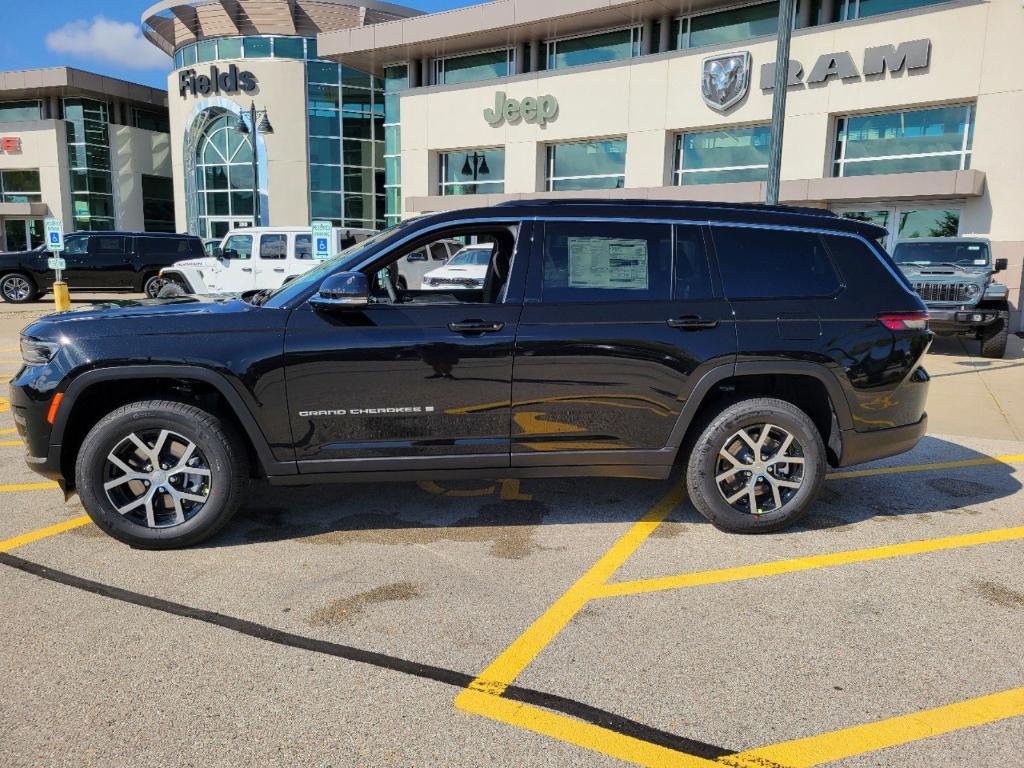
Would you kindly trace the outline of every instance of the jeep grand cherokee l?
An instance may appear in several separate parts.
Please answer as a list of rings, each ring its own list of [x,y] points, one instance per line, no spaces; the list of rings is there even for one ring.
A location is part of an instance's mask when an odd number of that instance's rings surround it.
[[[12,382],[12,405],[33,469],[77,493],[98,527],[135,547],[162,548],[192,545],[226,525],[253,477],[279,484],[483,477],[613,476],[664,479],[679,464],[695,508],[721,529],[741,532],[776,531],[808,513],[828,469],[906,452],[925,434],[928,376],[920,364],[931,340],[924,304],[876,242],[883,230],[818,210],[736,205],[547,200],[441,213],[401,222],[279,288],[229,297],[196,297],[99,305],[41,319],[22,332],[23,367]],[[409,289],[400,268],[405,254],[449,238],[492,249],[483,286],[442,290]]]

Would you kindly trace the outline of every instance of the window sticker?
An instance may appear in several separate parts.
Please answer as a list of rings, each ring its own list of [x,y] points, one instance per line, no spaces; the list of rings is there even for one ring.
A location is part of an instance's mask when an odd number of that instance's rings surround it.
[[[569,287],[574,288],[648,290],[648,262],[647,241],[643,239],[621,239],[594,237],[568,237]]]
[[[974,265],[978,265],[983,266],[987,264],[987,263],[986,259],[974,259],[973,261]]]

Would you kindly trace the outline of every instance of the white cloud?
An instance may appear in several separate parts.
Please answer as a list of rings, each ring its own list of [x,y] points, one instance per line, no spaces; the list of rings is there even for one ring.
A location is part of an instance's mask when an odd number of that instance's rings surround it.
[[[91,21],[81,20],[72,21],[47,34],[45,41],[48,49],[55,53],[116,64],[129,69],[167,68],[168,57],[144,37],[139,26],[130,22],[122,22],[108,19],[102,16],[96,16]]]

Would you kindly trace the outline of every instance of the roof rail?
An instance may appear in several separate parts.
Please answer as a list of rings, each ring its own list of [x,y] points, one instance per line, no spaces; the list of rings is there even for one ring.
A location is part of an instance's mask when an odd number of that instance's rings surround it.
[[[625,198],[621,199],[601,198],[532,198],[520,200],[510,200],[497,203],[494,207],[530,207],[552,205],[569,205],[629,207],[656,207],[669,208],[765,211],[825,217],[835,217],[839,214],[827,209],[780,205],[770,205],[759,203],[732,203],[705,201],[689,201],[658,199],[635,199]]]

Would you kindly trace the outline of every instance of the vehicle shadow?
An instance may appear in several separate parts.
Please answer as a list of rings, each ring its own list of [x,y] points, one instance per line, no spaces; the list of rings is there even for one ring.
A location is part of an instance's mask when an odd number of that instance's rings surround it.
[[[539,526],[590,523],[628,524],[639,520],[680,478],[678,468],[673,480],[660,482],[609,478],[427,482],[413,483],[334,484],[311,487],[255,486],[246,505],[224,531],[201,546],[217,548],[281,541],[294,541],[309,544],[428,544],[442,540],[487,543],[495,557],[520,560],[539,547],[533,536]],[[958,444],[927,436],[911,453],[881,462],[837,471],[825,484],[809,516],[786,532],[839,528],[878,518],[894,518],[935,513],[978,515],[977,506],[1012,496],[1022,489],[1012,466],[990,461],[990,457]],[[843,477],[843,472],[950,462],[978,462],[969,466],[940,467],[910,472]],[[674,525],[708,524],[687,500],[668,517],[661,534],[670,535]]]
[[[1007,361],[1024,361],[1024,339],[1011,335],[1008,340],[1006,352],[1002,360],[987,359],[980,357],[980,343],[975,340],[956,336],[942,337],[935,338],[928,352],[928,356],[951,357],[971,357],[971,360],[957,362],[956,364],[967,367],[994,368],[1005,366]]]

